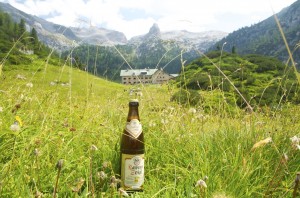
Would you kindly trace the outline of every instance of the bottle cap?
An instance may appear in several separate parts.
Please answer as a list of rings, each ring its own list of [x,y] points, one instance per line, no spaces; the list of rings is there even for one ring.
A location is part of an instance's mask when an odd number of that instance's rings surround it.
[[[130,99],[129,103],[130,102],[137,102],[138,103],[139,102],[138,99]]]
[[[129,104],[129,106],[139,106],[139,101],[136,99],[130,99]]]

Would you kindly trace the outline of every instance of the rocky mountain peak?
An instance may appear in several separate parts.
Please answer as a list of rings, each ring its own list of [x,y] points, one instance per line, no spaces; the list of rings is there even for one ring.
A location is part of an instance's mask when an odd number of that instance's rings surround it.
[[[158,37],[158,39],[161,35],[160,29],[158,25],[159,24],[154,23],[147,34],[146,33],[146,37],[151,38]]]
[[[159,34],[160,33],[160,29],[157,23],[154,23],[150,29],[149,32],[149,34]]]

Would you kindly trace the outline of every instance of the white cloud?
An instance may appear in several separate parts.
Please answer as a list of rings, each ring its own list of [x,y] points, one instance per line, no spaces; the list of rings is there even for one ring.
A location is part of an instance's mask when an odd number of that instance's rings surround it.
[[[55,13],[53,16],[46,19],[50,21],[67,26],[74,26],[87,25],[91,24],[123,32],[129,38],[133,36],[147,33],[154,22],[158,23],[159,27],[164,31],[179,29],[184,29],[196,32],[208,30],[221,30],[230,32],[239,28],[256,23],[265,19],[273,14],[272,8],[275,13],[297,0],[248,0],[247,2],[239,0],[229,0],[225,1],[215,0],[149,0],[65,0],[24,0],[22,4],[19,0],[1,0],[9,3],[13,6],[30,14],[41,16],[51,16],[50,13]],[[136,11],[130,14],[143,14],[142,18],[132,16],[127,20],[128,17],[121,15],[131,11]]]

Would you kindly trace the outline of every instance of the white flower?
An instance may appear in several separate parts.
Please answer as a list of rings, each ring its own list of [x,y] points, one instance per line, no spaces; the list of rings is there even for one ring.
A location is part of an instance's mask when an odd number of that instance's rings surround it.
[[[32,88],[33,87],[33,83],[30,82],[26,84],[27,87]]]
[[[192,114],[194,114],[198,111],[194,108],[190,108],[188,112]]]
[[[16,78],[18,79],[25,80],[27,78],[23,76],[19,74],[18,74]]]
[[[102,167],[105,168],[111,167],[110,166],[110,162],[106,161],[102,163]]]
[[[204,180],[200,179],[201,180],[198,180],[195,186],[196,187],[202,187],[207,188],[206,182]]]
[[[128,194],[124,189],[120,188],[119,187],[119,191],[120,195],[127,197],[130,196]]]
[[[92,145],[91,148],[91,150],[95,151],[99,149],[94,145]]]
[[[296,149],[300,150],[300,144],[299,146],[300,141],[300,137],[299,139],[297,136],[295,136],[289,139],[292,141],[292,145],[294,149]]]
[[[35,156],[39,156],[40,155],[40,151],[36,148],[35,150],[34,148],[34,154]]]
[[[53,86],[57,84],[54,82],[50,82],[50,86]]]
[[[299,144],[300,142],[300,138],[299,138],[296,136],[293,137],[289,139],[292,141],[292,144]]]
[[[161,123],[165,125],[168,124],[169,121],[167,119],[163,119],[162,118]]]
[[[20,126],[18,122],[17,121],[13,123],[10,127],[11,130],[15,132],[19,131],[20,130]]]
[[[155,127],[156,125],[156,123],[151,121],[150,120],[149,127]]]
[[[107,174],[106,174],[102,171],[100,171],[100,175],[99,173],[100,178],[104,179],[107,178]]]
[[[203,114],[199,114],[195,116],[197,119],[205,119],[205,116]]]

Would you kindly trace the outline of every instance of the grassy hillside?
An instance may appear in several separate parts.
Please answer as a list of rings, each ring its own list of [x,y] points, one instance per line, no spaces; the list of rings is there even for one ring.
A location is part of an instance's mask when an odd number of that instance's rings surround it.
[[[265,106],[270,107],[279,105],[290,102],[296,104],[300,103],[299,92],[299,87],[296,76],[294,72],[293,67],[287,66],[277,59],[276,58],[252,54],[243,56],[233,53],[229,53],[217,51],[213,51],[187,65],[181,72],[181,78],[178,78],[178,83],[183,87],[190,89],[206,91],[213,90],[219,90],[223,95],[224,101],[234,106],[239,105],[237,106],[243,107],[247,106],[241,95],[248,101],[250,105],[256,108],[260,108]],[[240,92],[239,94],[236,90]]]
[[[32,64],[15,66],[7,64],[3,65],[0,84],[0,197],[52,197],[55,190],[58,197],[119,197],[119,191],[111,184],[113,175],[118,177],[120,136],[125,125],[129,98],[128,89],[133,88],[104,80],[82,71],[65,66],[59,62],[55,65],[33,58]],[[156,85],[140,87],[144,95],[140,99],[140,114],[146,141],[145,190],[134,197],[288,197],[292,197],[295,177],[300,168],[299,134],[300,128],[299,106],[284,105],[282,109],[275,111],[247,113],[237,107],[234,114],[223,109],[219,112],[204,110],[203,104],[213,109],[214,91],[209,92],[203,91],[202,95],[206,102],[192,108],[188,106],[184,107],[169,100],[177,90],[174,84],[160,86]]]

